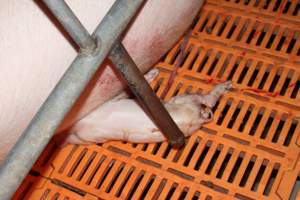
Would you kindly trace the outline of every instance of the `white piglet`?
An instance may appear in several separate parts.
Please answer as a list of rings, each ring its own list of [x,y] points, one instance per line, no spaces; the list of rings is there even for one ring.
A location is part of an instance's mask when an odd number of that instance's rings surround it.
[[[72,128],[69,135],[66,139],[64,143],[87,144],[96,143],[100,143],[111,140],[120,140],[138,143],[147,143],[160,142],[165,140],[165,138],[161,132],[149,117],[142,109],[138,103],[134,99],[122,98],[116,98],[107,102],[77,123]],[[172,98],[164,104],[165,107],[175,122],[187,138],[189,136],[194,132],[201,127],[202,124],[211,121],[213,117],[212,109],[221,96],[229,89],[232,87],[231,82],[229,81],[218,85],[206,95],[198,94],[176,96]]]

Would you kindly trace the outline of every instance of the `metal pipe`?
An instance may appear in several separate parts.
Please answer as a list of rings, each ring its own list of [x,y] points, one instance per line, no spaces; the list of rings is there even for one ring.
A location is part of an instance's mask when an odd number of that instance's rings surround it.
[[[43,150],[68,112],[87,84],[107,55],[116,41],[124,30],[138,9],[142,5],[143,0],[130,1],[130,3],[126,0],[117,0],[107,14],[98,26],[92,36],[97,39],[97,48],[88,54],[79,54],[75,59],[55,88],[51,93],[21,136],[2,164],[0,170],[0,200],[10,199]]]
[[[160,129],[171,145],[175,147],[179,147],[183,145],[185,140],[183,134],[180,130],[158,98],[153,91],[150,86],[145,79],[140,73],[138,68],[122,44],[119,41],[113,48],[109,55],[109,58],[114,64],[118,70],[118,71],[126,81],[128,85],[131,90],[142,104],[146,108],[153,120]]]
[[[65,2],[64,0],[43,0],[43,1],[63,26],[64,28],[81,49],[81,50],[86,51],[93,51],[96,47],[96,43],[95,41],[88,32],[78,19],[70,8]]]
[[[122,42],[117,42],[116,48],[112,50],[109,56],[114,64],[115,64],[121,75],[127,82],[130,88],[140,101],[143,106],[148,110],[154,121],[160,129],[172,146],[176,146],[177,147],[183,145],[184,140],[184,136],[181,132],[164,107],[154,93],[144,78],[140,73],[136,65],[121,43]],[[80,46],[83,41],[89,41],[93,44],[93,39],[82,25],[79,20],[69,7],[64,0],[43,0],[51,11],[57,18],[66,30],[72,37],[76,43]]]

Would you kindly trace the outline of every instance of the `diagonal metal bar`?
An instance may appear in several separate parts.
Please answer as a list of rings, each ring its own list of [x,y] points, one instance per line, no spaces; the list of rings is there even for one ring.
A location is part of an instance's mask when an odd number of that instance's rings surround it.
[[[141,74],[138,68],[126,50],[119,41],[113,48],[109,55],[109,59],[113,62],[116,67],[121,75],[126,81],[128,85],[131,90],[142,104],[147,110],[153,120],[160,129],[171,145],[175,147],[179,147],[183,145],[185,140],[183,134],[180,130],[158,98],[153,91],[150,86],[145,79]]]
[[[51,93],[21,136],[2,164],[0,170],[0,199],[6,200],[10,199],[43,150],[46,146],[61,122],[100,65],[108,54],[116,41],[124,30],[143,2],[143,0],[136,0],[128,2],[127,0],[117,0],[107,14],[98,26],[92,36],[96,38],[97,46],[95,50],[88,54],[82,53],[77,56],[62,78]],[[98,46],[101,41],[101,48]]]
[[[110,58],[117,68],[120,74],[125,80],[128,84],[129,87],[141,103],[149,112],[154,121],[160,129],[172,146],[178,147],[184,144],[184,136],[165,108],[152,90],[151,88],[139,71],[138,67],[136,65],[121,43],[122,42],[117,42],[117,43],[109,55],[109,59]],[[80,46],[83,41],[94,40],[88,33],[79,20],[69,7],[64,0],[43,0],[51,11],[57,18],[76,43]],[[85,46],[84,49],[91,49]]]
[[[70,8],[65,2],[64,0],[43,0],[43,1],[63,26],[64,28],[81,49],[81,50],[85,50],[92,51],[96,48],[96,43],[94,39],[93,39],[85,28],[78,19]]]

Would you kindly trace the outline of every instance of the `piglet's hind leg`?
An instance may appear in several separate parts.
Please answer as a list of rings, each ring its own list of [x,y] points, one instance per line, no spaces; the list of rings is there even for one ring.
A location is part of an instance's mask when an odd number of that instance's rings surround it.
[[[203,104],[211,108],[215,106],[220,97],[230,89],[232,88],[232,84],[231,81],[227,81],[227,82],[216,85],[209,93],[210,94],[204,95],[200,95],[198,100]]]

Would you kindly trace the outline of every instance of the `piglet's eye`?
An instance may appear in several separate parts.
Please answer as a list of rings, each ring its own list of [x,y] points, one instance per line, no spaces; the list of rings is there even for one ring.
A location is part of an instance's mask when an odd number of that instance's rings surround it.
[[[206,107],[208,107],[203,104],[201,104],[199,105],[200,109],[205,110]]]
[[[207,119],[211,119],[212,117],[211,113],[209,112],[207,113],[206,113],[208,117],[207,118]]]

